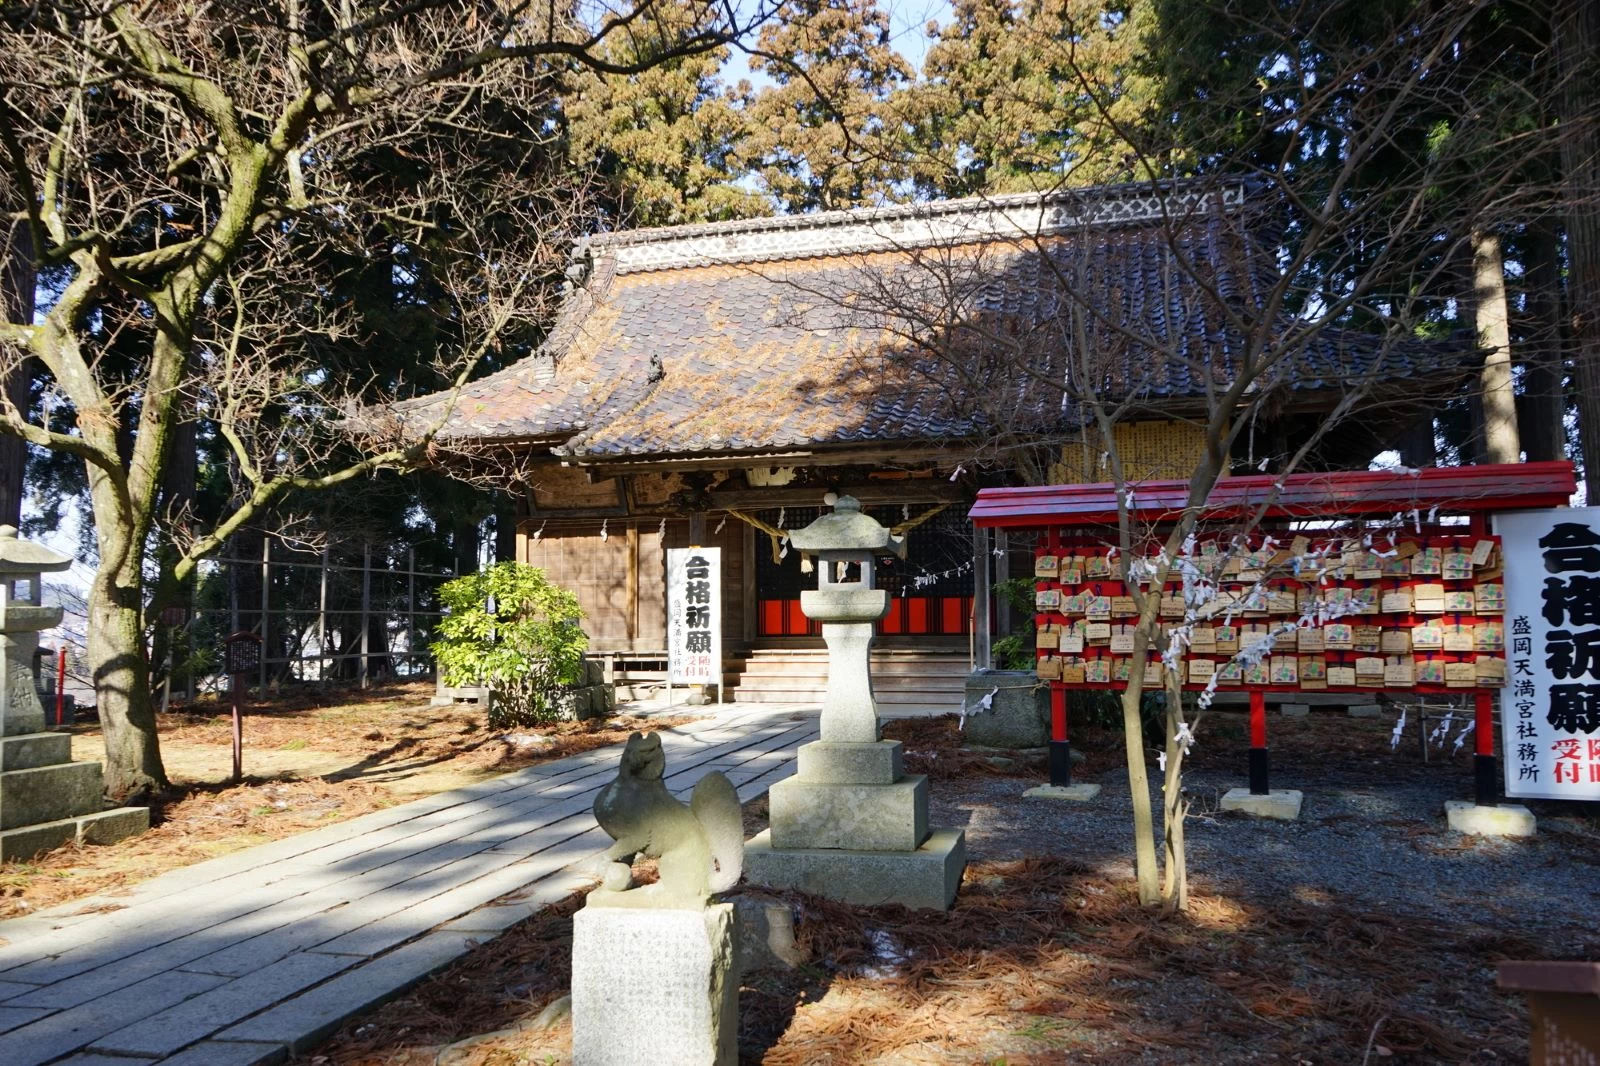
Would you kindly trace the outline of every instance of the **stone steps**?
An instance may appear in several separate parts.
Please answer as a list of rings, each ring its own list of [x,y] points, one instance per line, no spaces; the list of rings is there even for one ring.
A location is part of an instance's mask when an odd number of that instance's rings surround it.
[[[9,771],[0,775],[0,830],[7,830],[91,814],[102,809],[103,778],[100,763],[59,763]]]
[[[936,651],[909,649],[874,649],[871,662],[875,700],[884,707],[960,707],[970,667],[966,650]],[[742,662],[740,671],[728,678],[728,690],[736,701],[751,703],[820,703],[827,687],[828,657],[826,649],[758,649]]]
[[[103,776],[101,763],[71,762],[71,738],[67,733],[35,732],[0,737],[0,846],[0,861],[28,858],[67,843],[108,844],[148,829],[150,811],[142,807],[106,809],[103,797]]]
[[[41,732],[0,738],[0,771],[22,770],[68,762],[71,758],[71,736],[65,733]]]
[[[110,844],[145,831],[149,824],[149,810],[142,807],[119,807],[0,831],[0,861],[29,858],[40,853],[68,843],[89,844]]]

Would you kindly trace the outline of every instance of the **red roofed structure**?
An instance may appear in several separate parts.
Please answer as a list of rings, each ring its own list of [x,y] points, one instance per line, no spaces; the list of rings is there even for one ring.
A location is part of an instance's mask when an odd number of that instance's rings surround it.
[[[1573,463],[1555,462],[1224,477],[1204,500],[1198,526],[1244,521],[1256,529],[1277,529],[1296,523],[1329,524],[1400,516],[1404,526],[1422,536],[1454,533],[1487,536],[1489,514],[1567,506],[1577,488]],[[1071,552],[1087,533],[1096,543],[1106,543],[1124,513],[1143,529],[1173,523],[1190,503],[1190,483],[1166,479],[1129,484],[1124,491],[1113,483],[981,488],[968,516],[979,530],[1038,531],[1040,550],[1052,555]],[[1492,689],[1475,687],[1475,739],[1478,804],[1494,805],[1496,793]],[[1280,685],[1250,684],[1250,793],[1263,796],[1269,792],[1266,729],[1266,692],[1300,690]],[[1097,687],[1052,680],[1051,784],[1070,784],[1070,750],[1067,731],[1067,692],[1074,687]],[[1469,516],[1468,526],[1440,526],[1439,517]],[[987,644],[988,633],[980,620],[979,644]],[[1442,686],[1417,686],[1417,691],[1444,691]]]
[[[1234,520],[1265,508],[1262,518],[1300,520],[1373,517],[1417,510],[1442,514],[1472,514],[1567,505],[1577,486],[1572,463],[1554,462],[1411,469],[1240,476],[1219,480],[1204,504],[1207,520]],[[980,489],[968,516],[977,527],[1015,529],[1112,524],[1118,520],[1118,492],[1113,483]],[[1165,515],[1176,516],[1188,502],[1189,484],[1183,481],[1152,481],[1133,485],[1133,516],[1143,522],[1160,522]]]

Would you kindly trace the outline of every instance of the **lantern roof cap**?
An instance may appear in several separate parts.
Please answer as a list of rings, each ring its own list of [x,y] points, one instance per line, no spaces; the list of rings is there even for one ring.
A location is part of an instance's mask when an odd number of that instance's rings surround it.
[[[0,526],[0,574],[29,574],[65,571],[71,567],[73,559],[34,542],[19,539],[16,527],[8,524]]]
[[[810,554],[822,552],[870,552],[904,558],[906,549],[905,539],[862,512],[859,501],[845,494],[837,499],[832,512],[824,514],[803,529],[789,533],[790,544],[802,552]]]

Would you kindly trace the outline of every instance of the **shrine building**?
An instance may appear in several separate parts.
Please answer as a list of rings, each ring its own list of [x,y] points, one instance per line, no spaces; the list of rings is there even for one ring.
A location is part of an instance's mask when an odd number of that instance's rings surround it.
[[[885,559],[875,579],[894,596],[873,654],[883,704],[958,704],[964,679],[1008,620],[987,596],[1018,550],[1017,576],[1031,574],[1031,546],[976,535],[965,515],[981,486],[1108,481],[1101,447],[1079,440],[1087,417],[1051,381],[1071,372],[1062,351],[1063,283],[1087,287],[1168,354],[1138,344],[1108,345],[1102,372],[1122,411],[1115,440],[1132,479],[1187,477],[1201,446],[1205,393],[1195,362],[1224,366],[1237,339],[1215,300],[1251,305],[1273,263],[1256,228],[1271,225],[1271,210],[1252,211],[1252,190],[1245,184],[1117,186],[608,233],[577,246],[561,311],[542,347],[521,362],[469,384],[446,414],[444,393],[394,405],[409,426],[445,419],[436,440],[450,454],[505,459],[522,472],[516,555],[579,595],[593,654],[610,659],[622,683],[662,677],[665,651],[664,549],[694,544],[722,548],[724,699],[815,701],[827,673],[819,630],[800,612],[799,591],[815,584],[780,535],[814,521],[833,494],[854,496],[873,517],[908,534],[906,559]],[[1376,414],[1342,423],[1321,438],[1300,469],[1362,469],[1378,452],[1419,440],[1429,450],[1435,401],[1458,390],[1476,359],[1469,343],[1386,342],[1370,333],[1323,329],[1270,380],[1272,403],[1256,404],[1235,468],[1252,472],[1299,441],[1356,385],[1383,399]],[[919,358],[909,321],[961,342],[938,357]],[[1200,266],[1206,285],[1173,264],[1178,254]]]

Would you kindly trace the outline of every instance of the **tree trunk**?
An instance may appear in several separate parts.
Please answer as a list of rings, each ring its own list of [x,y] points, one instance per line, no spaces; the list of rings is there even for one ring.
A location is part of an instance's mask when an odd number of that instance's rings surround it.
[[[159,749],[139,607],[140,590],[137,582],[116,580],[102,572],[91,586],[88,599],[88,660],[93,679],[107,759],[105,766],[107,792],[118,801],[138,800],[168,786]]]
[[[1415,468],[1434,467],[1438,465],[1438,454],[1434,419],[1431,413],[1422,417],[1401,435],[1395,443],[1403,464]]]
[[[1557,233],[1551,221],[1542,219],[1530,227],[1527,274],[1530,338],[1524,345],[1524,392],[1519,427],[1522,444],[1530,462],[1559,460],[1566,457],[1565,397],[1564,390],[1565,377],[1562,317],[1562,284]]]
[[[1560,108],[1565,216],[1568,246],[1572,346],[1580,438],[1587,498],[1590,503],[1600,502],[1600,406],[1600,131],[1596,127],[1600,98],[1600,0],[1569,0],[1555,34],[1557,64],[1562,86]]]
[[[1499,235],[1490,230],[1479,229],[1472,232],[1473,267],[1475,302],[1475,324],[1479,343],[1487,350],[1480,380],[1483,416],[1484,454],[1489,463],[1517,463],[1521,457],[1511,365],[1509,325],[1502,250]]]
[[[32,323],[35,303],[35,274],[30,231],[24,223],[13,223],[5,251],[6,261],[0,265],[0,308],[7,323]],[[20,526],[23,500],[25,495],[24,482],[28,447],[21,438],[6,434],[0,436],[0,524]],[[33,360],[26,360],[12,370],[0,384],[13,405],[26,417],[30,395],[29,367]]]
[[[1135,842],[1135,868],[1138,894],[1141,905],[1154,905],[1161,900],[1152,808],[1149,791],[1149,780],[1145,756],[1141,709],[1143,686],[1142,674],[1130,671],[1129,683],[1122,693],[1124,737],[1134,818]],[[1134,664],[1142,663],[1148,654],[1150,630],[1154,623],[1154,611],[1148,611],[1153,617],[1149,620],[1142,618],[1135,631],[1135,645],[1131,659]]]
[[[106,753],[105,778],[107,794],[119,801],[136,801],[167,787],[149,684],[149,658],[144,633],[143,548],[150,534],[150,509],[128,499],[99,466],[87,464],[90,498],[100,565],[87,597],[87,653]]]
[[[1167,670],[1166,697],[1167,701],[1165,750],[1166,762],[1163,789],[1163,816],[1164,844],[1162,894],[1163,906],[1169,913],[1188,911],[1187,863],[1185,825],[1188,806],[1182,783],[1182,766],[1186,749],[1179,739],[1179,729],[1183,722],[1182,688],[1181,675]]]
[[[495,516],[495,557],[497,562],[516,561],[517,500],[514,492],[495,492],[496,509]]]
[[[478,572],[481,557],[480,532],[478,525],[467,518],[459,518],[454,522],[451,535],[458,575],[466,575]]]

